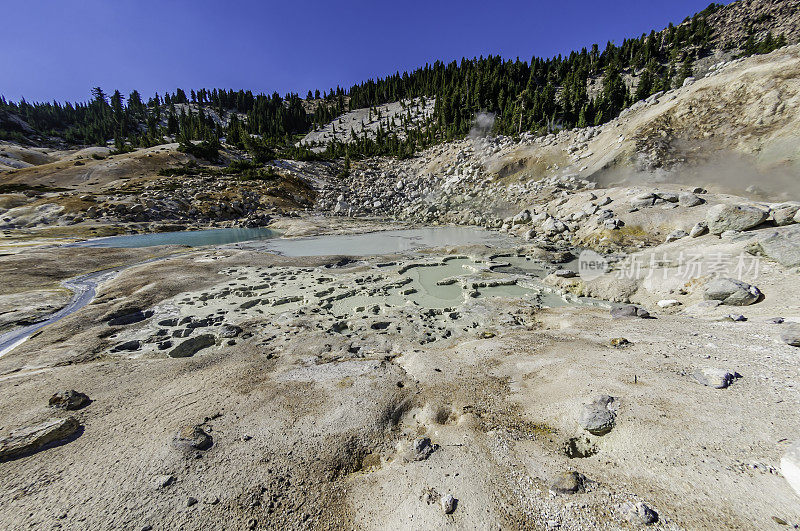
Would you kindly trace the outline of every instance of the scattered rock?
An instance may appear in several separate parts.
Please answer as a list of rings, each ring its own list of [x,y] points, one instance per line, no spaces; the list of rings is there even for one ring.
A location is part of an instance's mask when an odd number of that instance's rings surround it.
[[[678,202],[680,206],[687,207],[691,207],[699,205],[703,203],[703,200],[694,193],[687,192],[683,192],[678,195]]]
[[[169,357],[176,358],[190,357],[192,356],[201,350],[215,344],[216,340],[215,336],[211,334],[204,334],[185,340],[169,352]]]
[[[742,377],[737,372],[719,368],[705,368],[695,371],[693,377],[700,383],[706,386],[715,388],[716,389],[723,389],[728,387],[732,384],[734,380]]]
[[[789,227],[782,227],[776,230],[768,237],[758,242],[758,247],[762,254],[786,267],[793,267],[800,266],[800,225],[793,225]]]
[[[238,336],[243,330],[239,327],[234,325],[226,324],[221,327],[220,333],[220,337],[225,338],[233,338]]]
[[[559,269],[554,272],[554,275],[560,278],[574,278],[578,276],[578,274],[574,271],[566,269]]]
[[[730,278],[720,278],[710,281],[706,286],[703,299],[710,300],[717,300],[726,305],[743,306],[752,304],[758,301],[762,294],[758,288],[745,282]]]
[[[800,210],[800,204],[788,203],[777,206],[777,207],[772,210],[772,216],[776,225],[781,226],[795,223],[794,219]]]
[[[759,208],[748,205],[730,205],[721,204],[712,206],[708,211],[706,219],[710,233],[719,235],[728,230],[741,231],[749,229],[759,225],[767,219],[769,213]]]
[[[190,507],[198,503],[198,500],[195,498],[190,496],[190,497],[187,498],[187,502],[186,503],[187,507]]]
[[[452,514],[455,510],[457,501],[452,494],[447,494],[441,497],[440,502],[442,509],[445,514]]]
[[[411,445],[411,460],[418,461],[426,460],[438,447],[438,445],[432,444],[430,438],[418,438]]]
[[[703,235],[708,232],[708,225],[705,221],[701,221],[694,225],[690,231],[689,236],[695,238]]]
[[[616,338],[612,338],[610,341],[610,345],[615,348],[624,348],[631,345],[632,344],[630,341],[623,337],[620,337]]]
[[[175,477],[172,475],[165,474],[163,475],[159,475],[155,477],[152,483],[154,488],[158,490],[165,488],[171,485],[175,482]]]
[[[197,425],[186,425],[181,428],[172,440],[173,447],[186,451],[203,450],[209,449],[213,443],[212,437],[203,430],[201,426]]]
[[[117,316],[113,316],[109,319],[108,324],[110,326],[120,326],[132,324],[142,321],[150,317],[155,313],[151,310],[145,311],[138,310],[131,313]]]
[[[726,319],[730,320],[734,322],[743,322],[747,321],[747,319],[744,315],[738,314],[730,314],[726,316]]]
[[[668,243],[676,241],[685,237],[688,235],[684,230],[678,230],[671,232],[666,238],[664,243]]]
[[[627,520],[635,524],[650,525],[659,521],[658,513],[647,505],[641,502],[635,503],[627,502],[622,506],[622,510]]]
[[[577,472],[565,472],[558,477],[549,487],[549,491],[554,494],[576,494],[585,490],[584,484],[585,478],[583,475]]]
[[[90,403],[90,399],[86,394],[78,392],[74,390],[65,390],[54,393],[49,400],[49,405],[52,407],[68,410],[76,410],[86,406]]]
[[[111,350],[111,352],[130,352],[139,350],[141,347],[141,341],[137,340],[130,340],[114,346]]]
[[[794,324],[786,327],[786,328],[781,335],[781,339],[785,344],[796,347],[800,347],[800,324]]]
[[[782,457],[780,462],[781,472],[785,479],[798,495],[800,497],[800,440],[791,445]]]
[[[23,428],[12,431],[9,436],[0,439],[0,461],[5,461],[33,453],[50,445],[67,439],[75,435],[81,427],[78,421],[71,417],[61,419],[54,418],[33,426]]]
[[[613,408],[614,398],[607,395],[599,395],[590,403],[584,405],[578,419],[578,424],[585,430],[594,435],[603,435],[611,431],[614,427],[616,414]]]
[[[621,318],[637,317],[642,318],[649,318],[650,314],[643,308],[633,305],[625,305],[623,306],[615,307],[610,310],[611,317],[616,319]]]

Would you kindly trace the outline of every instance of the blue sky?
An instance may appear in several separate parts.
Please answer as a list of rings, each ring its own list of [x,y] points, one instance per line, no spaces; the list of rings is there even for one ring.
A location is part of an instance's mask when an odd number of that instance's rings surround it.
[[[366,79],[414,68],[439,59],[443,61],[490,54],[528,60],[534,55],[548,57],[611,40],[615,42],[675,23],[707,7],[709,0],[525,1],[518,0],[402,1],[298,1],[114,0],[2,0],[3,30],[0,34],[0,94],[11,100],[88,100],[91,87],[100,86],[108,92],[118,88],[125,94],[136,88],[146,97],[177,88],[242,88],[260,92],[298,92],[304,96],[308,89],[348,86]]]

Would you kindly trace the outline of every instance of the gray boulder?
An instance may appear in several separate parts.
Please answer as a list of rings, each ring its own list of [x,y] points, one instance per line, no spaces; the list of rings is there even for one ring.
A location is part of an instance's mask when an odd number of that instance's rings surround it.
[[[674,231],[673,231],[666,237],[665,242],[666,243],[674,242],[687,236],[688,234],[683,230],[679,229]]]
[[[709,230],[712,234],[721,234],[726,231],[743,231],[757,226],[764,222],[769,215],[766,211],[756,207],[748,205],[731,205],[719,204],[709,208],[706,218],[708,224]]]
[[[800,225],[793,225],[788,227],[784,227],[777,229],[769,236],[758,243],[759,250],[767,257],[787,267],[793,267],[800,266]]]
[[[785,203],[775,207],[772,211],[772,215],[773,219],[777,225],[781,226],[795,223],[795,217],[800,210],[800,203]]]
[[[0,439],[0,462],[24,456],[35,452],[55,443],[66,440],[76,434],[80,428],[79,422],[71,417],[63,419],[50,419],[40,424],[12,431],[9,436]]]
[[[577,472],[566,472],[557,477],[553,483],[549,486],[549,491],[554,494],[574,494],[584,491],[584,487],[585,477],[581,474]]]
[[[649,318],[650,316],[649,312],[643,308],[633,305],[625,305],[623,306],[615,307],[610,310],[611,316],[613,319],[637,317],[642,318]]]
[[[611,431],[615,424],[616,413],[613,408],[614,398],[607,395],[600,395],[594,399],[591,403],[584,405],[578,419],[578,424],[585,430],[594,435],[603,435]]]
[[[241,328],[235,325],[228,324],[224,324],[220,330],[220,337],[225,338],[233,338],[238,336],[242,332]]]
[[[708,232],[708,226],[705,221],[701,221],[694,225],[690,231],[689,236],[695,238],[703,235]]]
[[[180,428],[172,441],[172,446],[180,450],[188,451],[199,450],[207,450],[212,446],[213,440],[211,436],[203,430],[201,426],[197,425],[187,425]]]
[[[687,207],[691,207],[696,206],[704,202],[703,200],[694,193],[687,192],[683,192],[678,195],[678,202],[680,206]]]
[[[716,389],[723,389],[728,387],[736,379],[742,377],[737,372],[719,368],[706,368],[695,371],[693,376],[698,382],[706,386],[715,388]]]
[[[74,390],[64,390],[56,393],[49,399],[49,405],[52,407],[69,410],[77,410],[89,404],[90,400],[86,394],[78,392]]]
[[[169,357],[176,358],[190,357],[192,356],[201,350],[215,344],[216,340],[214,335],[210,334],[204,334],[185,340],[169,352]]]
[[[738,306],[743,306],[752,304],[758,301],[761,296],[760,290],[756,287],[745,282],[730,278],[718,278],[709,282],[706,286],[703,299],[721,301],[722,304]]]
[[[638,503],[626,502],[622,507],[623,512],[627,520],[634,524],[649,525],[658,522],[658,513],[647,505],[641,502]]]
[[[800,347],[800,324],[794,324],[786,327],[786,328],[781,335],[781,339],[785,344],[796,347]]]

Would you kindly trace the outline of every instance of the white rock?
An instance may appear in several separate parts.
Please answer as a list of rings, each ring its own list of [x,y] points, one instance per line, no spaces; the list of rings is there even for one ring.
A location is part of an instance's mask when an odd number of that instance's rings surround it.
[[[667,308],[676,306],[681,305],[680,301],[673,299],[664,299],[666,300],[661,300],[657,302],[657,305],[662,308]]]
[[[780,461],[781,473],[789,484],[794,490],[797,495],[800,496],[800,440],[791,445]]]

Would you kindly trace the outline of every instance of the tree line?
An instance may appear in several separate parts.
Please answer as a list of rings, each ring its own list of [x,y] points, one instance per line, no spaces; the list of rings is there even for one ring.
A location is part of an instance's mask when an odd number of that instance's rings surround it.
[[[213,147],[221,139],[249,151],[258,160],[278,156],[301,158],[384,155],[405,156],[434,143],[461,137],[468,133],[478,112],[495,113],[494,134],[515,135],[527,130],[541,135],[560,129],[602,124],[616,117],[624,108],[655,93],[679,86],[692,74],[694,62],[710,53],[714,35],[705,18],[723,6],[713,4],[678,26],[670,24],[665,30],[625,40],[620,46],[610,42],[602,49],[597,45],[554,58],[533,57],[529,62],[492,56],[429,64],[411,72],[398,73],[345,88],[309,91],[304,100],[297,94],[255,94],[251,91],[218,89],[156,94],[145,102],[136,90],[124,98],[118,90],[109,95],[100,88],[93,89],[91,101],[80,103],[47,103],[9,102],[0,96],[0,139],[25,140],[27,135],[8,116],[8,112],[17,115],[41,135],[59,138],[70,144],[105,144],[113,139],[117,151],[162,144],[168,136],[186,145],[199,140]],[[348,110],[371,107],[412,98],[436,98],[432,117],[421,125],[403,117],[400,126],[381,121],[374,139],[363,134],[350,143],[331,142],[321,156],[295,144],[309,130],[327,123]],[[748,39],[739,45],[739,56],[767,53],[786,44],[785,37],[768,34],[760,40],[751,29]],[[635,87],[629,82],[635,74]]]

